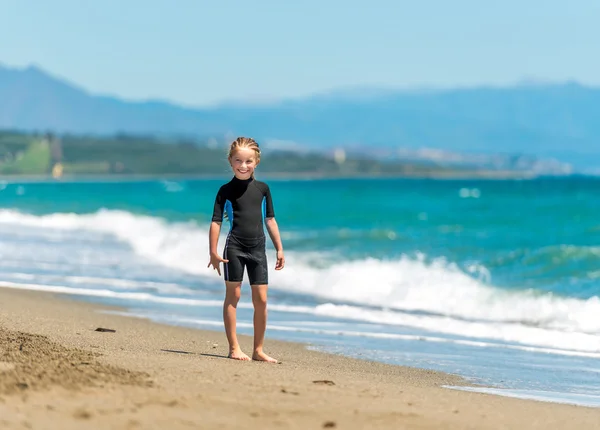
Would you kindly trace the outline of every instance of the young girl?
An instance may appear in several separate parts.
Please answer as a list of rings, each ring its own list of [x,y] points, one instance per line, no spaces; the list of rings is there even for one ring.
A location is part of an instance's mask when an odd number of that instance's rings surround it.
[[[220,187],[215,200],[213,215],[209,233],[210,257],[208,267],[212,266],[221,276],[220,263],[223,263],[226,292],[223,309],[224,324],[229,346],[229,357],[238,360],[251,360],[240,348],[236,334],[236,309],[241,293],[241,282],[246,268],[251,287],[254,310],[254,350],[252,356],[253,360],[277,363],[277,360],[264,353],[263,347],[267,318],[267,303],[268,271],[265,247],[264,222],[277,253],[276,271],[283,269],[285,262],[282,244],[274,213],[270,190],[266,183],[258,181],[254,178],[254,171],[260,162],[261,153],[258,145],[252,138],[238,137],[230,146],[228,159],[234,174],[231,181]],[[222,257],[216,251],[224,213],[226,213],[230,226]]]

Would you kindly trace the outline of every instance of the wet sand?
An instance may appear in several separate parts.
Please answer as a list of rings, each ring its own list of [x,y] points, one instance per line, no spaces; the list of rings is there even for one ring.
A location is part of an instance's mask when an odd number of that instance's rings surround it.
[[[600,409],[531,401],[447,389],[440,386],[467,384],[462,378],[438,372],[364,361],[310,351],[301,344],[271,341],[267,338],[266,352],[282,360],[281,364],[233,361],[226,358],[227,344],[223,333],[159,325],[145,320],[107,314],[113,308],[85,303],[65,296],[0,288],[0,429],[181,429],[185,428],[254,429],[262,428],[301,429],[333,428],[346,429],[587,429],[600,428]],[[241,336],[242,348],[251,353],[251,338]],[[96,331],[100,327],[112,331]]]

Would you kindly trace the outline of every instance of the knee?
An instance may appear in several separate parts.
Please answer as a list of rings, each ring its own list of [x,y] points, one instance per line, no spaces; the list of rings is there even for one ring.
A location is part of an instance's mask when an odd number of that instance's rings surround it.
[[[267,296],[266,294],[262,294],[256,293],[257,294],[253,294],[252,298],[253,304],[255,308],[265,308],[267,304]]]
[[[240,285],[233,287],[228,287],[226,293],[226,297],[225,299],[227,303],[235,305],[239,302],[241,295],[241,283]]]

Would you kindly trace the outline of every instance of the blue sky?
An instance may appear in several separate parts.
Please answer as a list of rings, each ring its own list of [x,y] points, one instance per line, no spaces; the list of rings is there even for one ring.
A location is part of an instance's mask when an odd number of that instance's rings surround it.
[[[232,1],[182,0],[104,0],[100,1],[62,0],[45,1],[19,0],[0,0],[0,65],[18,67],[35,64],[55,75],[72,81],[94,93],[114,95],[129,99],[159,98],[189,105],[207,105],[229,101],[257,101],[303,96],[344,87],[440,88],[485,85],[507,85],[530,79],[549,81],[575,80],[588,85],[600,85],[600,56],[597,51],[600,38],[600,0],[547,1],[403,0],[304,0],[300,2],[277,0]]]

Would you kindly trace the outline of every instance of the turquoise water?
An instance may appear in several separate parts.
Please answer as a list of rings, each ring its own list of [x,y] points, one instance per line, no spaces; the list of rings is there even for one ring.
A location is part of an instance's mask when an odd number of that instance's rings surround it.
[[[286,251],[287,266],[282,272],[271,272],[269,337],[308,342],[312,348],[354,356],[457,373],[502,393],[554,400],[600,406],[600,236],[600,179],[588,178],[564,178],[523,181],[449,181],[386,179],[324,180],[267,180],[270,185]],[[186,326],[221,329],[222,280],[207,267],[207,232],[216,190],[227,178],[216,180],[97,182],[0,182],[0,272],[2,283],[13,287],[64,292],[89,300],[123,305],[129,314]],[[239,331],[251,334],[252,310],[246,286],[239,313]],[[272,247],[267,252],[272,266],[275,260]]]

